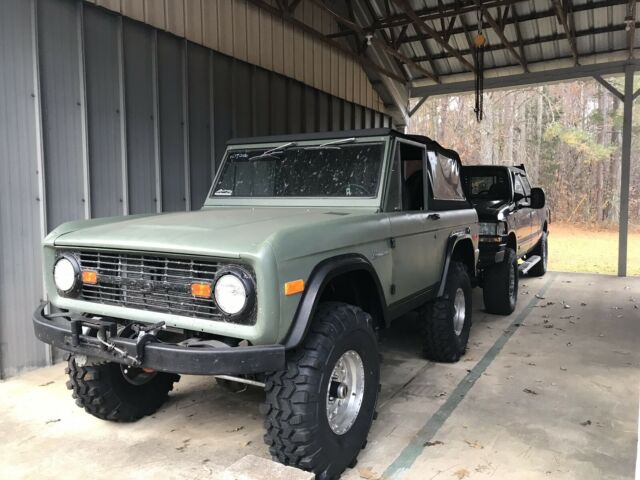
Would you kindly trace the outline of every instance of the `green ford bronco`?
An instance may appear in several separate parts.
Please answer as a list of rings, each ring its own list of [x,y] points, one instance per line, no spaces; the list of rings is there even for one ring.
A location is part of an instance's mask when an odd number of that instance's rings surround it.
[[[37,338],[69,353],[68,384],[78,405],[101,420],[133,421],[161,407],[179,374],[211,375],[228,384],[247,383],[265,388],[265,439],[275,460],[313,472],[321,479],[335,478],[355,463],[374,418],[380,378],[380,359],[375,332],[410,311],[419,311],[424,325],[424,354],[433,361],[456,362],[465,351],[471,325],[471,287],[475,282],[478,253],[478,218],[462,191],[459,156],[426,137],[407,135],[385,129],[231,140],[204,206],[199,211],[96,219],[62,224],[44,240],[44,270],[49,302],[38,307],[33,318]]]

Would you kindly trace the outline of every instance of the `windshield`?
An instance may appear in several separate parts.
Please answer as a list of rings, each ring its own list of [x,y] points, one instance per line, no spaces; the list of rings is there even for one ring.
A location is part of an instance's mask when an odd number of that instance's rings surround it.
[[[478,200],[506,200],[510,198],[510,192],[508,180],[508,176],[506,170],[482,171],[474,171],[471,169],[464,169],[464,183],[468,198]]]
[[[253,149],[235,149],[229,152],[221,174],[212,191],[212,197],[376,197],[380,179],[384,148],[382,141],[375,143],[356,143],[351,145],[301,146],[290,144],[273,147]]]

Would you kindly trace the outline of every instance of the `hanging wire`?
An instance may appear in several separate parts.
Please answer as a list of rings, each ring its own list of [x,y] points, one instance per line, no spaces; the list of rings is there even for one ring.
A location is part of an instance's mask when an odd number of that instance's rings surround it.
[[[486,42],[486,38],[483,33],[482,28],[482,13],[481,8],[477,8],[477,33],[474,42],[475,47],[474,56],[476,70],[475,79],[475,106],[474,110],[478,122],[482,121],[483,117],[484,76],[484,49]]]

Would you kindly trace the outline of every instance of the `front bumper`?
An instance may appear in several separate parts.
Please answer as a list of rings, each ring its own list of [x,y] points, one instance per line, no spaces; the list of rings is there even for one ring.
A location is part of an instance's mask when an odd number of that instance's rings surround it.
[[[270,372],[283,369],[285,362],[285,350],[283,345],[246,346],[232,347],[191,347],[157,341],[146,343],[141,350],[135,339],[116,336],[110,328],[112,321],[90,321],[86,317],[70,314],[45,315],[47,303],[43,303],[34,311],[33,320],[35,334],[38,339],[60,349],[94,358],[126,364],[131,364],[136,358],[139,362],[136,366],[172,373],[200,375],[235,375]],[[86,326],[87,323],[102,327],[104,332],[111,330],[107,340],[115,349],[108,348],[95,336],[83,334],[77,325]],[[121,354],[117,350],[128,353],[127,357]]]
[[[481,241],[479,244],[480,255],[479,256],[479,263],[481,268],[485,268],[495,264],[500,263],[504,260],[504,257],[507,246],[506,242],[485,242]]]

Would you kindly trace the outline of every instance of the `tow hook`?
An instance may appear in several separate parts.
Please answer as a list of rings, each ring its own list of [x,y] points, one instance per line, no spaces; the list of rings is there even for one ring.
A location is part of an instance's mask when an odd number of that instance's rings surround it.
[[[152,325],[144,327],[137,327],[138,333],[136,341],[136,362],[135,366],[141,365],[144,359],[144,352],[145,346],[149,343],[158,341],[156,335],[156,331],[167,328],[165,322],[162,321]]]

